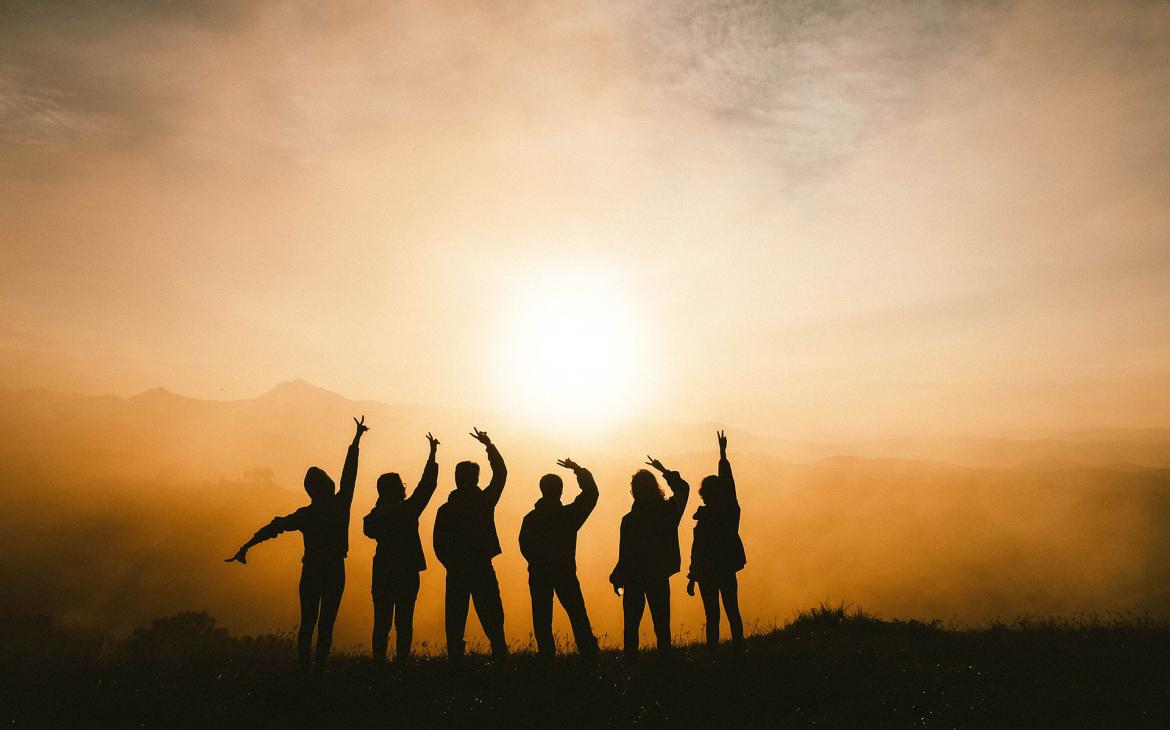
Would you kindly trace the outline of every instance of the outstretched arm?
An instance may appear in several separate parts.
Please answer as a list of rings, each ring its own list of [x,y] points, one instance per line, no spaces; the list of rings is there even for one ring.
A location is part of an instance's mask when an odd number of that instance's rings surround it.
[[[282,517],[276,517],[268,524],[256,531],[251,539],[247,542],[231,557],[224,562],[238,562],[246,565],[246,554],[249,549],[260,543],[273,538],[286,531],[298,529],[298,512]]]
[[[507,472],[506,466],[498,450],[486,432],[473,428],[471,435],[483,444],[486,448],[489,464],[492,471],[492,476],[488,486],[484,490],[484,494],[490,505],[494,506],[499,501],[506,482]]]
[[[597,504],[599,492],[593,476],[590,471],[570,459],[562,459],[557,462],[559,466],[570,469],[574,472],[581,492],[569,506],[576,528],[580,529]]]
[[[407,500],[416,515],[420,515],[426,507],[436,490],[438,470],[436,459],[437,447],[441,443],[428,432],[426,436],[430,446],[429,456],[421,478],[416,488]]]
[[[361,419],[353,418],[356,425],[354,438],[348,449],[342,473],[338,495],[346,503],[352,502],[356,480],[358,465],[358,450],[361,437],[370,428],[364,424],[364,414]]]

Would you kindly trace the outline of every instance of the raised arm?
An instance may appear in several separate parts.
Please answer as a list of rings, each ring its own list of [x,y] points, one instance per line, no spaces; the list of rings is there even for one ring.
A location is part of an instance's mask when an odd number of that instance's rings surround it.
[[[597,504],[599,492],[591,472],[570,459],[562,459],[557,462],[559,466],[570,469],[574,472],[581,492],[568,507],[576,528],[580,529]]]
[[[676,520],[680,520],[683,514],[689,498],[690,487],[688,483],[682,478],[680,473],[676,471],[669,471],[663,474],[666,481],[673,494],[672,499],[675,503],[675,509],[677,513]]]
[[[424,468],[422,476],[416,488],[407,500],[411,509],[416,515],[420,515],[426,507],[436,490],[437,484],[438,469],[436,459],[437,447],[441,443],[428,432],[427,437],[430,447],[428,460]]]
[[[273,538],[284,532],[299,529],[299,511],[286,516],[280,516],[276,517],[266,525],[255,532],[252,538],[239,548],[233,556],[225,560],[225,562],[238,562],[242,564],[247,564],[246,555],[248,550],[257,544]]]
[[[673,503],[672,507],[675,514],[675,520],[680,522],[689,498],[690,486],[681,476],[679,472],[667,469],[658,459],[648,456],[646,463],[660,472],[672,492],[672,496],[667,503]]]
[[[739,506],[732,469],[726,454],[727,444],[727,439],[723,431],[718,431],[717,437],[720,453],[720,458],[718,466],[718,475],[726,491],[726,495],[730,503],[738,510]]]
[[[506,466],[498,450],[486,432],[473,428],[471,435],[485,446],[490,467],[492,471],[492,476],[488,486],[484,488],[484,495],[493,508],[499,501],[506,482],[507,472]]]
[[[346,503],[352,502],[356,480],[358,464],[358,450],[361,437],[369,429],[364,423],[364,414],[361,419],[353,418],[356,425],[354,438],[348,449],[342,473],[338,496]]]

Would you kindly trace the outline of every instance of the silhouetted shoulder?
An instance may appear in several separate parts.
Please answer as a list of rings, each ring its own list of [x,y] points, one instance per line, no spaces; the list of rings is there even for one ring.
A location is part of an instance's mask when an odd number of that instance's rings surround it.
[[[307,519],[309,518],[313,511],[312,505],[306,505],[296,510],[284,518],[279,518],[282,522],[281,527],[285,530],[297,530],[301,529]]]

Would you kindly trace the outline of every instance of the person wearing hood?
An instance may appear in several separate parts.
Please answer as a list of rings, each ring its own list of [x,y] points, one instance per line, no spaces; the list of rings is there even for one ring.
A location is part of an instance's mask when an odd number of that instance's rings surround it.
[[[319,672],[325,669],[330,651],[334,624],[345,585],[345,559],[347,555],[350,514],[357,474],[360,438],[369,428],[355,417],[356,431],[344,462],[339,489],[335,492],[334,482],[323,470],[315,466],[308,469],[304,478],[304,486],[311,503],[286,516],[275,518],[261,529],[230,558],[225,561],[246,564],[247,551],[258,543],[271,539],[284,532],[297,531],[302,533],[304,544],[299,592],[301,612],[297,643],[299,666],[308,668],[312,659],[311,645],[315,628],[317,633],[315,667]]]
[[[386,657],[389,633],[393,622],[396,632],[396,661],[401,662],[409,658],[412,646],[414,609],[420,586],[419,574],[427,568],[418,531],[419,519],[436,490],[438,470],[436,456],[439,441],[428,432],[426,436],[430,446],[429,457],[416,488],[408,498],[400,475],[392,472],[381,475],[377,481],[378,501],[363,522],[364,534],[377,542],[372,574],[372,593],[374,612],[372,651],[375,664],[384,664]]]
[[[623,597],[624,631],[624,651],[627,656],[636,656],[639,646],[639,628],[644,611],[648,603],[660,653],[668,652],[671,646],[669,577],[679,572],[681,564],[678,529],[689,495],[689,486],[677,471],[668,470],[658,459],[648,457],[647,464],[661,472],[672,492],[672,497],[666,498],[653,473],[641,468],[631,479],[632,508],[621,520],[618,563],[609,577],[615,593]]]
[[[746,565],[745,550],[739,534],[740,510],[732,470],[726,454],[727,442],[725,434],[721,431],[716,433],[720,454],[718,474],[705,477],[700,484],[699,495],[703,502],[694,515],[695,523],[688,577],[687,593],[693,597],[696,582],[699,587],[706,618],[706,640],[708,649],[713,650],[718,647],[720,626],[720,598],[726,611],[734,648],[740,652],[743,647],[743,625],[738,603],[738,587],[736,573]]]
[[[581,493],[567,506],[561,503],[563,482],[560,476],[549,473],[540,478],[539,487],[542,496],[523,520],[519,536],[520,551],[528,563],[534,635],[540,656],[547,658],[557,654],[552,631],[553,598],[555,594],[569,618],[578,650],[582,657],[592,659],[598,655],[598,642],[592,631],[576,570],[575,554],[578,532],[598,503],[598,489],[591,473],[570,459],[562,459],[557,464],[574,472]]]
[[[500,453],[486,433],[474,428],[471,435],[485,446],[492,475],[487,487],[479,488],[479,465],[468,460],[458,463],[455,469],[456,488],[436,513],[433,539],[436,556],[446,569],[445,625],[449,658],[457,660],[465,654],[464,638],[469,602],[474,602],[475,610],[495,658],[507,656],[508,649],[504,636],[504,614],[497,578],[491,561],[501,550],[494,519],[495,511],[506,482],[507,470]]]

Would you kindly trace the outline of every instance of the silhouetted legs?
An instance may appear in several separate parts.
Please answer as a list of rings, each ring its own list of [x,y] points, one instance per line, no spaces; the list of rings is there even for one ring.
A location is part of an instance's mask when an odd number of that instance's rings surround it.
[[[411,654],[413,631],[413,615],[420,584],[418,571],[406,571],[399,574],[387,573],[375,568],[373,589],[374,621],[372,641],[373,659],[378,665],[385,662],[389,634],[392,623],[396,631],[396,661],[406,660]]]
[[[412,651],[414,610],[418,591],[418,576],[416,572],[413,592],[409,595],[404,595],[396,604],[395,622],[396,640],[396,659],[401,661],[409,658]]]
[[[706,619],[706,641],[709,649],[715,649],[719,643],[720,619],[719,601],[721,596],[728,619],[733,644],[737,649],[742,648],[743,638],[743,625],[738,604],[738,590],[736,574],[732,573],[711,579],[699,581],[699,587],[702,598]]]
[[[332,558],[303,563],[299,589],[301,609],[301,619],[298,634],[298,662],[302,668],[308,668],[311,662],[311,650],[313,631],[317,629],[316,669],[324,670],[331,648],[333,629],[345,584],[344,558]]]
[[[553,582],[546,578],[540,578],[530,574],[529,583],[532,606],[533,631],[539,654],[544,655],[555,655],[556,651],[552,630],[552,622],[554,587]]]
[[[624,650],[627,655],[635,655],[639,647],[639,628],[646,604],[648,603],[657,640],[657,647],[662,653],[671,650],[669,578],[663,578],[638,585],[625,585],[623,600],[624,626]]]
[[[302,566],[302,572],[299,586],[300,608],[301,613],[299,626],[297,647],[298,651],[298,663],[302,669],[307,669],[311,666],[312,650],[312,639],[318,618],[321,595],[321,581],[317,571],[311,568],[307,564]]]
[[[578,650],[583,657],[592,657],[598,654],[598,644],[591,628],[578,578],[574,573],[564,575],[544,576],[530,575],[529,582],[532,601],[533,629],[539,652],[542,656],[554,656],[556,651],[552,630],[553,596],[556,595],[569,618]]]
[[[469,605],[469,600],[474,603],[475,610],[485,634],[488,638],[493,656],[499,658],[507,655],[508,651],[503,630],[504,614],[498,583],[494,569],[490,563],[463,570],[448,571],[446,581],[445,618],[449,658],[462,658],[465,649],[464,636]]]

